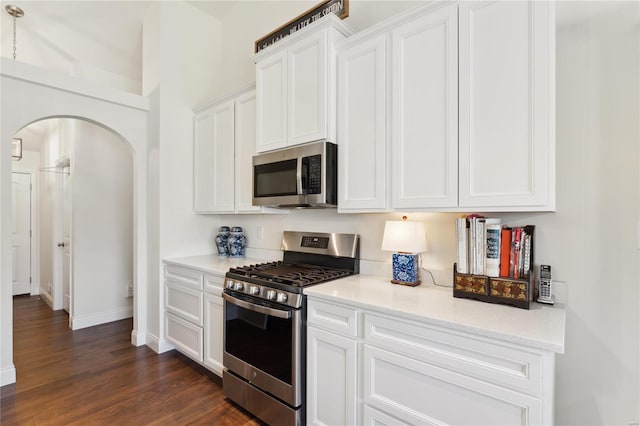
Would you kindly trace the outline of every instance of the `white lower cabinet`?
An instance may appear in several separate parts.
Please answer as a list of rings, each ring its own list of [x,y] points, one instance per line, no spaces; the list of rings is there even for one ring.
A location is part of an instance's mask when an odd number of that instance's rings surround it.
[[[399,319],[390,312],[383,312],[315,299],[308,295],[307,423],[312,424],[353,425],[432,425],[455,424],[492,425],[553,425],[554,353],[517,345],[475,334],[432,325],[417,320]]]
[[[223,367],[222,359],[223,353],[223,301],[221,295],[205,294],[204,302],[205,322],[206,325],[204,339],[205,350],[204,355],[204,365],[212,371],[222,377]]]
[[[199,270],[165,263],[165,332],[166,340],[172,344],[177,350],[202,364],[217,375],[222,376],[223,315],[222,288],[224,279],[223,275],[205,274]]]
[[[165,327],[167,340],[176,347],[176,349],[197,361],[202,363],[203,357],[203,328],[168,312],[167,311]]]
[[[307,423],[311,425],[353,425],[357,424],[356,410],[357,404],[356,385],[357,377],[357,341],[353,338],[349,338],[311,326],[309,326],[307,332],[308,345],[307,380]]]

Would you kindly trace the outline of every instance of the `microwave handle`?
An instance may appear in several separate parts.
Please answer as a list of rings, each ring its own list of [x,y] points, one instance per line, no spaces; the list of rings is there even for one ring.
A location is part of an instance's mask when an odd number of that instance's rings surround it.
[[[222,293],[222,297],[228,302],[243,308],[259,313],[280,318],[285,319],[291,318],[291,311],[283,311],[259,305],[257,305],[244,301],[238,299],[225,293]]]
[[[300,195],[304,194],[303,182],[302,169],[303,157],[298,157],[297,160],[296,178],[297,184],[297,194]]]

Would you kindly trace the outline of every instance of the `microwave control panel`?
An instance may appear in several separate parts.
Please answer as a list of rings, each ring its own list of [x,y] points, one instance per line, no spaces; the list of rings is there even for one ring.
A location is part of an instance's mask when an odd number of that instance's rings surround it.
[[[304,188],[306,188],[305,194],[321,194],[322,188],[321,189],[322,175],[322,160],[321,155],[315,155],[302,158],[303,163],[302,166],[304,171],[306,168],[306,173],[303,173],[307,179],[306,185],[302,184]]]

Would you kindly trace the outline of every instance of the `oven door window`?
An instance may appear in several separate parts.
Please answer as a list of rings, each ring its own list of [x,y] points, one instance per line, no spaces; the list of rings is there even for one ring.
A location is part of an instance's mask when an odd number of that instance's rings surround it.
[[[289,160],[254,166],[254,197],[284,196],[289,195],[297,195],[297,158]]]
[[[230,354],[260,370],[290,385],[292,384],[292,347],[294,338],[293,333],[293,317],[288,319],[279,318],[247,309],[225,301],[225,351]]]

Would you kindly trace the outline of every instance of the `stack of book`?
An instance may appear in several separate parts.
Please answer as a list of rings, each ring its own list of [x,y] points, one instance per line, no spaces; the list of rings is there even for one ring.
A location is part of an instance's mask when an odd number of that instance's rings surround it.
[[[457,272],[462,274],[483,275],[490,277],[498,277],[518,279],[526,279],[533,268],[533,238],[534,226],[510,227],[502,224],[499,218],[486,218],[480,215],[473,214],[456,219],[456,227],[457,249],[456,258]]]

